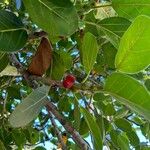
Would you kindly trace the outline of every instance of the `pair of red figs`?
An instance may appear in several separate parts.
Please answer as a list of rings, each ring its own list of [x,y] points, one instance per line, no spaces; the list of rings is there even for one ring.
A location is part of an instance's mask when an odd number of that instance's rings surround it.
[[[75,82],[76,78],[72,75],[68,75],[64,78],[63,83],[64,88],[68,89],[72,88]]]

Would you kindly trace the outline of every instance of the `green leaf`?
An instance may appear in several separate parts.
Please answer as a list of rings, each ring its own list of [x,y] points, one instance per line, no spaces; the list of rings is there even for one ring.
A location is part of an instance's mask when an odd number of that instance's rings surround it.
[[[118,147],[118,145],[117,138],[119,134],[118,131],[115,130],[111,130],[110,134],[111,140],[114,144],[114,145]]]
[[[93,97],[94,100],[98,102],[101,101],[101,102],[106,99],[105,95],[102,93],[95,93]]]
[[[15,127],[19,127],[24,126],[31,122],[31,121],[37,117],[41,109],[44,105],[47,99],[47,96],[49,91],[49,87],[47,86],[43,86],[41,87],[40,87],[36,89],[24,99],[21,103],[21,104],[18,105],[11,115],[9,119],[11,126]]]
[[[86,109],[82,108],[81,109],[82,113],[85,119],[92,134],[94,140],[95,146],[95,150],[102,150],[102,137],[101,132],[98,125],[97,124],[94,118]]]
[[[89,133],[89,128],[84,118],[81,118],[80,121],[80,130],[79,131],[80,135],[84,135],[88,133]]]
[[[132,20],[133,19],[139,15],[143,14],[144,15],[150,15],[150,0],[112,0],[112,4],[115,10],[119,15],[120,16],[127,18]]]
[[[128,114],[129,110],[127,110],[127,109],[123,107],[122,109],[118,109],[114,117],[117,119],[118,118],[122,118],[126,116]]]
[[[24,145],[26,141],[26,139],[24,133],[21,132],[21,131],[14,129],[16,130],[13,130],[12,134],[15,144],[19,147],[25,146]]]
[[[23,0],[25,7],[34,23],[35,23],[44,30],[49,33],[50,39],[52,40],[56,38],[58,38],[58,36],[66,36],[70,35],[74,33],[78,27],[78,18],[77,13],[72,3],[68,0],[50,0],[52,1],[46,0],[42,0],[44,1],[38,0]]]
[[[99,127],[99,128],[101,132],[102,137],[102,141],[106,140],[105,139],[105,129],[104,120],[102,116],[103,115],[96,115],[96,122]]]
[[[77,97],[74,95],[75,99],[74,100],[74,124],[73,124],[75,129],[79,132],[80,131],[81,117],[80,109]],[[80,150],[79,146],[77,145],[76,144],[74,150]],[[83,127],[86,128],[87,127],[88,129],[87,125]],[[86,131],[85,129],[84,131]]]
[[[150,92],[150,79],[147,79],[145,82],[146,89],[147,88]]]
[[[59,100],[58,105],[58,107],[60,112],[67,112],[71,111],[71,103],[68,97],[66,95],[64,98]]]
[[[0,139],[0,146],[1,150],[6,150],[6,149],[2,141]]]
[[[105,75],[105,66],[104,68],[105,65],[104,60],[105,62],[104,57],[102,54],[98,54],[97,56],[96,63],[94,66],[94,68],[93,68],[95,72],[101,75]]]
[[[37,129],[32,128],[32,126],[27,126],[29,127],[25,128],[24,132],[23,132],[26,137],[26,138],[30,144],[31,143],[33,145],[35,145],[39,140],[39,131],[35,130]]]
[[[80,128],[81,116],[79,105],[77,97],[75,95],[74,104],[74,126],[77,131],[79,131]]]
[[[6,11],[2,10],[0,12],[0,51],[9,52],[17,51],[21,49],[26,44],[28,36],[27,37],[27,33],[21,21],[11,12]]]
[[[86,21],[86,23],[89,27],[89,25],[92,26],[92,25],[96,27],[99,32],[99,34],[100,36],[105,35],[107,39],[108,40],[112,43],[114,47],[118,49],[119,45],[120,39],[123,34],[127,29],[130,25],[132,23],[128,20],[124,18],[118,17],[109,17],[111,18],[107,18],[100,21],[98,19],[96,22]]]
[[[93,69],[93,65],[94,65],[96,60],[98,51],[99,49],[96,38],[94,35],[88,32],[88,33],[85,34],[83,40],[81,52],[82,62],[84,67],[87,74],[89,74],[92,69]]]
[[[107,18],[100,21],[99,24],[101,27],[101,28],[105,30],[113,33],[119,36],[120,37],[121,37],[131,24],[132,23],[128,20],[124,18],[120,17],[109,17],[111,18]]]
[[[129,141],[126,135],[124,134],[120,134],[119,136],[118,134],[117,140],[118,146],[119,146],[121,150],[129,150],[130,149],[129,145]]]
[[[123,131],[127,132],[132,130],[132,126],[131,125],[126,119],[121,118],[116,120],[115,121],[115,125]]]
[[[114,97],[119,101],[130,108],[132,110],[140,114],[141,115],[143,115],[146,119],[150,120],[150,95],[148,91],[147,91],[145,87],[136,80],[129,76],[119,73],[114,73],[108,77],[106,81],[105,87],[104,88],[105,92],[110,94],[110,95]]]
[[[40,146],[37,147],[32,150],[46,150],[44,147]]]
[[[115,58],[117,51],[117,50],[110,42],[105,44],[102,46],[102,47],[104,58],[104,62],[107,67],[113,69],[115,68]]]
[[[149,122],[147,122],[140,127],[143,135],[148,139],[150,139],[150,126]]]
[[[3,53],[0,53],[0,72],[1,72],[5,69],[8,64],[9,60],[7,54]]]
[[[130,143],[132,146],[137,147],[140,143],[139,137],[137,136],[136,132],[132,131],[130,132],[128,132],[126,133],[130,142]]]
[[[96,37],[99,36],[97,28],[95,25],[89,24],[87,23],[85,26],[85,32],[89,32],[96,36]],[[94,11],[92,11],[90,12],[86,15],[84,20],[87,22],[96,22],[96,17],[95,19]]]
[[[118,52],[116,56],[115,65],[118,70],[122,72],[131,73],[135,73],[140,71],[146,68],[150,63],[150,46],[149,42],[150,34],[150,28],[148,28],[147,24],[150,24],[150,18],[146,16],[141,16],[137,17],[127,31],[126,31],[121,40]]]
[[[105,108],[104,111],[104,115],[109,116],[111,116],[115,114],[115,112],[116,112],[114,107],[113,104],[109,103],[108,103]]]
[[[113,44],[115,48],[118,48],[120,40],[120,39],[126,30],[127,30],[131,23],[130,21],[124,18],[118,17],[109,17],[111,18],[107,18],[102,20],[98,23],[100,25],[100,29],[103,33],[104,31],[104,33],[109,41]]]
[[[72,59],[69,53],[67,53],[63,51],[59,52],[54,52],[53,55],[53,59],[52,66],[50,72],[51,70],[50,74],[51,78],[57,80],[61,80],[66,70],[69,70],[72,66]]]
[[[10,99],[15,99],[13,98],[20,99],[21,98],[20,87],[20,85],[13,85],[11,86],[10,86],[7,88],[8,96]]]

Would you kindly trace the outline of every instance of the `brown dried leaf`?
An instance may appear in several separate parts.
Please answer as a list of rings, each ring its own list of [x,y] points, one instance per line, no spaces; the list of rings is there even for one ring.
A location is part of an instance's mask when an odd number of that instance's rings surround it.
[[[35,55],[32,59],[32,61],[30,65],[29,64],[28,72],[33,75],[35,75],[42,76],[46,71],[49,67],[51,62],[52,56],[52,48],[51,44],[47,38],[43,37],[41,41],[39,46],[38,47],[37,51]]]

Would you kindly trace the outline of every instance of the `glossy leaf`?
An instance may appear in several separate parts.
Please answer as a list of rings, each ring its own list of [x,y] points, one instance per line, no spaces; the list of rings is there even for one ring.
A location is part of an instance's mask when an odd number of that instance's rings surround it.
[[[94,66],[97,56],[98,50],[99,50],[96,38],[94,35],[88,32],[88,33],[85,34],[83,40],[81,52],[82,62],[84,67],[87,74],[89,74],[89,73],[93,68],[93,64]]]
[[[46,0],[41,1],[35,0],[23,0],[24,4],[26,9],[33,21],[35,23],[41,28],[50,34],[50,39],[52,40],[59,36],[66,36],[70,35],[74,33],[78,27],[78,19],[76,11],[72,3],[68,0],[50,0],[52,1]]]
[[[112,73],[114,74],[110,75],[106,81],[106,83],[104,89],[104,90],[112,96],[114,97],[123,104],[127,106],[132,110],[140,114],[141,115],[143,115],[146,119],[150,120],[150,95],[149,93],[143,85],[136,80],[129,76],[119,73]]]
[[[0,51],[7,52],[11,52],[21,50],[19,49],[23,48],[27,41],[28,36],[23,24],[22,23],[19,18],[18,18],[11,12],[6,11],[2,10],[0,12]]]
[[[118,70],[122,72],[131,73],[135,73],[140,71],[146,68],[150,63],[150,46],[149,42],[150,34],[150,27],[149,29],[147,25],[150,24],[150,17],[144,16],[138,16],[129,28],[125,33],[122,38],[120,44],[118,52],[116,56],[115,65]]]
[[[94,118],[86,109],[82,108],[81,109],[82,113],[85,119],[92,134],[94,139],[95,149],[96,150],[102,150],[102,137],[101,132],[98,125],[97,124]]]
[[[117,10],[118,15],[123,17],[128,18],[132,20],[133,19],[139,15],[143,14],[144,15],[149,15],[150,17],[150,10],[149,12],[150,6],[150,0],[112,0],[113,7],[115,10],[116,12]]]
[[[44,105],[47,99],[47,96],[49,91],[49,87],[45,86],[41,86],[43,87],[40,87],[36,89],[24,99],[21,103],[21,104],[18,105],[11,115],[9,119],[11,126],[16,127],[21,127],[26,125],[32,121],[32,120],[36,118],[39,113],[41,109]]]

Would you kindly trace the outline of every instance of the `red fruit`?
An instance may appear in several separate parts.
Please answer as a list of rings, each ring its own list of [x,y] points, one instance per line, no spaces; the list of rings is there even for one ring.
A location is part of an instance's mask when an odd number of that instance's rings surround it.
[[[63,85],[64,87],[69,89],[74,85],[76,78],[72,75],[67,75],[63,81]]]
[[[66,80],[70,82],[75,82],[76,78],[72,75],[67,75],[65,79]]]

